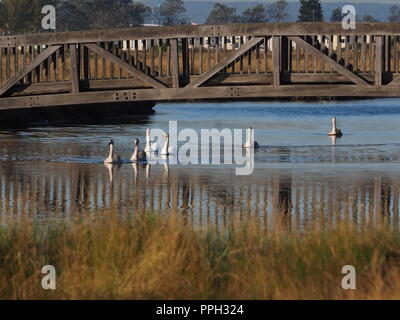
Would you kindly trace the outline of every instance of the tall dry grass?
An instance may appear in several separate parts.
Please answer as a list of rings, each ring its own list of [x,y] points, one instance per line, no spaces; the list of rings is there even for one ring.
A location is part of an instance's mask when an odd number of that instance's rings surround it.
[[[251,224],[219,230],[199,230],[174,217],[165,218],[150,214],[131,218],[118,218],[114,215],[94,221],[76,222],[52,228],[47,228],[23,222],[2,228],[0,232],[0,299],[396,299],[400,298],[400,278],[398,260],[400,256],[400,235],[388,227],[366,228],[360,230],[353,226],[343,226],[327,231],[311,231],[305,234],[276,230],[264,230],[255,224]],[[57,270],[57,290],[47,292],[41,288],[41,267],[48,264],[54,265]],[[341,288],[342,267],[349,264],[357,268],[357,290],[346,291]]]

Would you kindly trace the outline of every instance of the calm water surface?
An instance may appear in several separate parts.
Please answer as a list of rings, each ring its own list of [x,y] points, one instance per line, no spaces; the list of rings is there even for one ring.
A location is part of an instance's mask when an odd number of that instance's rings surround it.
[[[317,103],[293,103],[249,102],[169,103],[156,105],[156,115],[114,120],[105,124],[36,127],[18,131],[0,130],[0,219],[5,220],[24,216],[43,221],[58,221],[79,215],[94,217],[105,214],[111,210],[141,214],[151,210],[163,209],[163,215],[173,211],[186,216],[197,225],[222,225],[254,220],[269,227],[282,223],[290,228],[304,228],[310,225],[331,225],[340,219],[347,219],[361,223],[385,221],[398,227],[400,172],[400,99]],[[255,171],[251,176],[241,177],[235,176],[234,166],[168,164],[136,165],[126,163],[121,166],[105,167],[103,161],[107,152],[107,143],[110,138],[114,140],[118,153],[127,160],[132,152],[132,139],[139,138],[144,144],[146,128],[159,128],[167,130],[169,120],[178,120],[178,129],[245,128],[251,125],[255,128],[256,139],[261,147],[255,154]],[[338,118],[338,126],[346,134],[335,143],[326,134],[330,129],[330,119],[333,115]]]

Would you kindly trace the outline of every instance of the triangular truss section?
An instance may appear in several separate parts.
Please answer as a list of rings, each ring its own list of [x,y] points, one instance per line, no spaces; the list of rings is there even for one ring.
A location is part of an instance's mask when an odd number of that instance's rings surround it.
[[[114,64],[125,70],[127,72],[132,75],[136,78],[146,83],[152,87],[158,89],[163,89],[168,87],[151,76],[150,76],[133,66],[129,64],[120,58],[96,44],[84,44],[88,49],[102,57],[109,60]]]
[[[230,55],[226,57],[204,73],[198,78],[186,86],[186,88],[196,88],[200,86],[223,69],[228,66],[237,59],[262,41],[264,41],[266,37],[254,37],[248,41],[237,50]]]
[[[400,77],[398,78],[397,78],[393,80],[389,83],[386,85],[389,87],[399,87],[400,85]]]
[[[54,46],[50,46],[37,56],[27,65],[14,76],[11,78],[4,84],[0,87],[0,97],[4,94],[16,84],[20,80],[30,73],[33,70],[46,60],[49,57],[57,51],[61,46],[60,45],[56,45]]]
[[[352,82],[358,85],[371,85],[356,74],[352,72],[334,60],[329,56],[324,53],[303,39],[297,36],[292,36],[287,38],[294,42],[302,48],[309,51],[313,55],[322,59],[324,62],[329,63],[332,67],[334,69]]]

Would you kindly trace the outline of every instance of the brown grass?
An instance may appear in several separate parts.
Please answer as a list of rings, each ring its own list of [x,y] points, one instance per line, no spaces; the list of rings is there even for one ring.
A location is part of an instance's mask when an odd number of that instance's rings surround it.
[[[112,214],[107,218],[59,226],[55,228],[45,228],[24,222],[5,227],[0,232],[0,299],[396,299],[400,298],[400,275],[397,261],[400,257],[400,235],[387,227],[367,228],[360,230],[353,226],[343,226],[327,231],[311,231],[305,234],[288,232],[281,230],[263,230],[254,223],[221,230],[199,230],[174,217],[162,218],[150,214],[138,217],[122,219]],[[57,272],[57,290],[47,292],[41,288],[41,267],[47,264],[55,265]],[[348,291],[341,289],[342,267],[349,264],[357,268],[357,290]]]

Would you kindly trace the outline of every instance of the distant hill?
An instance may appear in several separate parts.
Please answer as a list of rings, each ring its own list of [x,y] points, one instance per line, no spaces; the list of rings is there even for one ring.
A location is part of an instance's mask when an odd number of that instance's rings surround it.
[[[370,14],[375,18],[383,22],[387,21],[387,17],[389,14],[389,9],[392,4],[384,3],[362,3],[351,3],[356,9],[358,18],[362,18],[366,14]],[[205,22],[215,2],[211,1],[185,1],[187,14],[193,22],[200,24]],[[266,6],[271,2],[229,2],[223,1],[224,4],[237,8],[237,12],[240,13],[248,7],[252,7],[258,4],[263,4]],[[330,20],[332,11],[336,8],[349,4],[349,2],[332,2],[328,3],[323,3],[325,22]],[[288,8],[288,12],[290,16],[290,21],[296,21],[297,19],[299,7],[299,2],[289,2]],[[151,7],[155,7],[157,2],[156,0],[145,0],[144,3]]]

